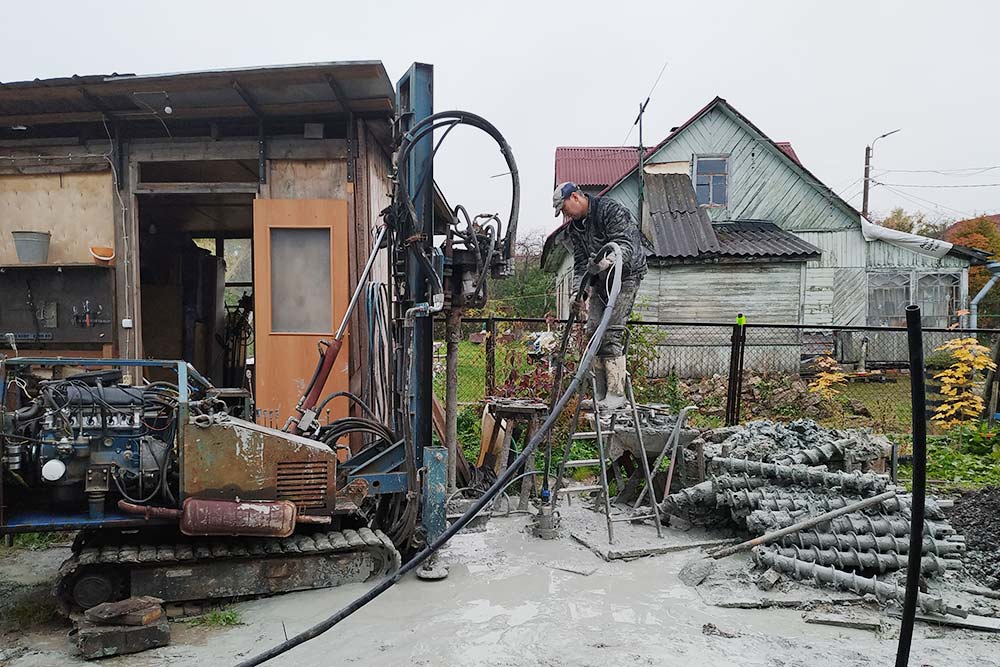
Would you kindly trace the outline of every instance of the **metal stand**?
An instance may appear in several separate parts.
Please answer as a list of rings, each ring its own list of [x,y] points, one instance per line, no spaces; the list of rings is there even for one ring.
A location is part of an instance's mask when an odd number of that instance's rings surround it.
[[[653,491],[652,475],[645,449],[630,375],[626,374],[626,406],[607,415],[602,415],[597,399],[598,391],[595,374],[591,373],[590,387],[593,398],[594,432],[577,432],[585,393],[583,383],[578,394],[578,403],[558,468],[552,495],[552,507],[556,506],[560,491],[566,492],[569,503],[569,494],[596,491],[601,492],[597,502],[602,503],[607,524],[609,544],[614,542],[614,523],[625,521],[630,522],[653,518],[658,537],[663,537],[659,510]],[[608,467],[610,463],[620,490],[623,486],[622,478],[613,461],[609,463],[605,448],[603,419],[608,421],[610,431],[613,435],[618,416],[625,411],[631,413],[633,426],[638,444],[638,454],[645,480],[645,488],[639,499],[649,490],[651,499],[651,513],[613,516],[608,479]],[[599,484],[563,487],[563,478],[566,468],[593,466],[600,465]],[[570,460],[569,455],[573,441],[596,439],[598,454],[598,459]]]

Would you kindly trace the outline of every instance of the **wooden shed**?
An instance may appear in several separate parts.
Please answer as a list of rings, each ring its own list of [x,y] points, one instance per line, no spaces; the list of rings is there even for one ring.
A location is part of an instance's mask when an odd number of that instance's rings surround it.
[[[324,63],[156,75],[98,75],[0,84],[0,272],[0,333],[12,333],[21,354],[187,359],[218,385],[249,386],[259,407],[275,423],[286,418],[313,373],[319,341],[334,334],[368,254],[380,211],[388,203],[391,129],[395,105],[394,88],[380,61]],[[358,310],[346,347],[326,389],[367,393],[371,380],[360,371],[368,354],[363,309]],[[12,231],[41,231],[51,235],[47,262],[30,266],[18,261]],[[388,281],[385,258],[375,264],[375,280]],[[253,356],[255,381],[246,380],[244,356]],[[331,418],[347,412],[346,404],[336,403]]]

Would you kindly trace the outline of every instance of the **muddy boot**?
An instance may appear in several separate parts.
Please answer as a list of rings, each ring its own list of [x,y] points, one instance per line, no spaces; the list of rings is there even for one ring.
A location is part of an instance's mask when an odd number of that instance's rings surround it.
[[[597,394],[593,399],[587,399],[581,402],[581,411],[586,412],[593,412],[594,408],[594,398],[599,404],[603,401],[607,391],[607,383],[604,364],[604,358],[599,357],[595,357],[592,363],[592,369],[596,380]]]
[[[624,406],[626,402],[625,391],[626,369],[626,359],[624,355],[602,359],[603,363],[606,386],[605,396],[598,401],[599,408],[602,412],[616,410]]]

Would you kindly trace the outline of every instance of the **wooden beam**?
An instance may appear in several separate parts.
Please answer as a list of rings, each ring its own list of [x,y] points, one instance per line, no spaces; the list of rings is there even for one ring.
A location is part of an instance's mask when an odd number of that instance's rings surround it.
[[[94,173],[110,170],[110,164],[103,159],[47,160],[33,164],[26,161],[8,162],[0,159],[0,175],[24,175],[47,174],[76,173]]]
[[[139,182],[134,189],[134,194],[237,194],[242,193],[255,194],[259,191],[257,182],[249,183],[145,183]]]
[[[257,138],[248,139],[174,141],[146,140],[133,140],[131,157],[138,162],[221,160],[256,160],[258,155]],[[301,138],[278,137],[268,139],[268,159],[295,159],[302,160],[325,159],[344,159],[347,155],[346,141],[342,139],[309,140]]]
[[[0,126],[21,124],[28,126],[51,124],[91,122],[102,122],[106,115],[102,112],[86,111],[19,114],[0,115]],[[321,115],[337,115],[346,113],[341,104],[334,101],[314,101],[261,105],[259,109],[260,113],[267,116],[286,116],[291,117]],[[248,106],[192,107],[175,106],[169,118],[176,119],[243,118],[255,117],[254,113]],[[354,99],[350,101],[356,113],[392,113],[392,104],[383,97]],[[116,110],[110,111],[118,120],[155,120],[158,116],[146,110]]]

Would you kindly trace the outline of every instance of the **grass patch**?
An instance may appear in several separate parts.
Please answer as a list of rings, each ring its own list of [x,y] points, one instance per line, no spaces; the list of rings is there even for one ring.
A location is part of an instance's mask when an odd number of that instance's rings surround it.
[[[69,534],[61,532],[32,532],[28,533],[21,533],[14,535],[13,544],[13,548],[20,549],[25,549],[35,551],[48,549],[56,545],[64,544],[69,541]],[[5,548],[0,545],[0,549]]]
[[[31,628],[49,623],[59,618],[60,614],[55,601],[49,594],[47,590],[43,590],[35,594],[29,594],[18,600],[6,610],[4,622],[5,626],[22,630]]]
[[[984,455],[960,451],[942,438],[929,438],[927,446],[927,479],[935,481],[934,488],[942,492],[973,490],[988,486],[1000,486],[1000,457],[994,454]],[[899,470],[899,479],[909,490],[912,485],[912,464],[901,464]]]
[[[191,625],[203,627],[227,627],[241,625],[243,624],[241,615],[238,611],[231,609],[225,609],[221,610],[215,610],[193,618],[188,621]]]

